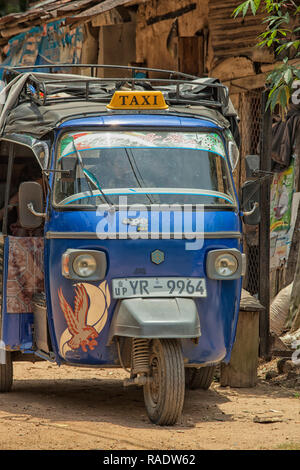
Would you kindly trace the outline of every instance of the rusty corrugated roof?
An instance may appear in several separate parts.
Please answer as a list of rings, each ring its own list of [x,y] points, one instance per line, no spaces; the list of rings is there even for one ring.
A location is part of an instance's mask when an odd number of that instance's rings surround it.
[[[130,3],[132,4],[132,0],[103,0],[99,2],[99,0],[44,0],[36,4],[24,13],[13,13],[0,18],[0,46],[6,44],[9,39],[20,33],[25,32],[35,26],[40,26],[43,24],[65,18],[66,24],[69,24],[87,21],[94,16],[110,10],[116,7]]]

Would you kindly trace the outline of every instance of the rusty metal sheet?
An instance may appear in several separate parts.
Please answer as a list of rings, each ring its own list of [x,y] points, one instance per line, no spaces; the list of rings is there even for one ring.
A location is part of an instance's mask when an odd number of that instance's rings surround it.
[[[19,18],[25,15],[23,14],[25,13],[11,13],[11,14],[4,16],[0,18],[0,24],[3,25],[12,22],[14,22]]]
[[[98,15],[105,12],[110,10],[119,6],[125,5],[131,1],[132,0],[104,0],[104,1],[97,5],[84,11],[79,15],[74,16],[71,18],[66,19],[66,24],[73,23],[77,21],[84,20],[85,20],[95,15]]]
[[[58,13],[62,13],[62,14],[66,13],[67,14],[71,12],[76,12],[74,11],[80,10],[84,7],[94,5],[92,4],[99,3],[99,1],[97,0],[81,0],[77,1],[73,1],[69,4],[66,5],[59,8],[57,9]]]

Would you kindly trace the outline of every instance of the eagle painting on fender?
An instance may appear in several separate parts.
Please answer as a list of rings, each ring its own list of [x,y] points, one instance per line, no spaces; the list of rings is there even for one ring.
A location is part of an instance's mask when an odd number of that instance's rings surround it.
[[[61,287],[58,291],[59,302],[65,318],[67,326],[60,339],[60,353],[65,359],[67,351],[75,350],[81,348],[85,353],[88,349],[93,350],[98,344],[98,336],[106,325],[111,298],[107,282],[103,281],[99,286],[87,283],[76,283],[74,291],[74,310],[66,300]]]

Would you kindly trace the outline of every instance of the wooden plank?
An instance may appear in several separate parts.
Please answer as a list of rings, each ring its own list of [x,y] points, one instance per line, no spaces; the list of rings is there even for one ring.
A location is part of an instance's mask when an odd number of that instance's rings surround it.
[[[247,77],[246,77],[239,79],[234,79],[229,81],[225,80],[224,84],[232,89],[231,91],[234,93],[256,89],[264,87],[266,78],[266,74],[256,74],[258,75],[254,75]]]
[[[274,51],[270,48],[266,47],[254,47],[252,53],[251,58],[253,62],[258,62],[263,64],[266,63],[273,64],[273,68],[274,67],[275,57]],[[261,73],[265,71],[261,69]]]
[[[259,264],[259,299],[266,310],[260,317],[260,356],[268,360],[269,356],[270,324],[269,314],[270,302],[270,215],[270,179],[266,179],[261,186],[260,193],[260,202],[261,220],[259,226],[259,245],[260,249]],[[268,95],[268,91],[264,91],[262,98],[262,104],[261,108],[262,118],[261,134],[260,155],[260,170],[265,171],[271,171],[271,154],[272,132],[272,118],[270,110],[265,110]]]
[[[223,28],[223,34],[225,30],[226,31],[234,33],[238,33],[241,36],[243,32],[257,37],[260,32],[260,30],[264,32],[264,28],[260,28],[256,21],[249,21],[246,23],[238,23],[229,19],[223,18],[223,22],[220,18],[220,22],[210,26],[210,29],[213,31],[214,35],[211,39],[214,41],[216,35],[221,34]]]
[[[243,288],[241,294],[240,307],[240,311],[261,311],[265,310],[265,309],[258,300],[254,297],[247,291]]]
[[[209,6],[208,21],[212,48],[215,59],[238,56],[252,57],[254,47],[257,43],[257,38],[265,29],[265,25],[261,23],[265,15],[260,13],[254,16],[249,12],[244,18],[239,15],[236,19],[232,16],[234,9],[239,5],[239,1],[228,1],[222,2],[222,8],[220,8],[220,2],[216,0],[209,0]],[[270,57],[267,62],[270,62]]]
[[[5,24],[16,21],[19,18],[25,16],[25,14],[23,13],[13,13],[9,14],[0,18],[0,25]]]
[[[93,27],[107,26],[116,24],[120,24],[124,23],[123,17],[120,14],[116,9],[111,10],[98,15],[97,16],[92,18],[91,21]]]
[[[127,5],[128,7],[142,4],[147,2],[150,0],[129,0]]]
[[[181,72],[193,75],[200,76],[203,74],[204,67],[203,46],[203,37],[194,36],[192,37],[178,37],[178,68]]]
[[[15,26],[16,27],[6,28],[0,31],[1,36],[8,39],[9,38],[15,36],[19,34],[30,30],[32,26],[27,26],[23,27]]]
[[[15,26],[19,24],[20,23],[25,23],[34,19],[38,18],[42,14],[44,10],[39,9],[32,12],[27,12],[22,14],[18,17],[12,20],[1,22],[0,20],[0,28],[2,29],[5,27],[9,27],[10,25]],[[5,20],[6,17],[1,18]]]
[[[75,12],[83,8],[83,7],[92,5],[98,1],[96,0],[83,0],[79,1],[74,1],[69,4],[63,6],[59,8],[58,7],[58,12],[62,14],[68,14],[71,12]]]
[[[163,14],[150,17],[146,20],[146,24],[149,26],[158,22],[170,19],[175,19],[187,13],[196,9],[197,8],[197,4],[195,3],[191,3],[191,4],[181,8],[174,11],[170,11]]]
[[[93,16],[96,15],[103,13],[117,7],[118,6],[124,5],[130,1],[128,0],[106,0],[93,7],[82,12],[81,13],[80,15],[76,15],[71,18],[67,18],[66,20],[66,24],[69,24],[78,21],[82,20],[83,21],[87,20]]]
[[[217,64],[210,72],[210,76],[218,77],[222,82],[225,80],[242,78],[247,76],[251,76],[255,74],[254,64],[251,60],[245,57],[231,57],[226,59],[225,59]]]
[[[237,46],[239,45],[235,45],[235,47],[228,48],[222,49],[224,48],[216,49],[214,51],[214,60],[218,60],[236,56],[244,56],[250,58],[252,57],[253,47],[253,45],[249,44],[249,45],[242,47]]]
[[[254,387],[257,383],[258,351],[259,353],[259,312],[244,311],[240,311],[238,322],[235,342],[232,351],[231,358],[229,364],[221,363],[220,386],[242,387],[240,388]]]
[[[243,87],[248,90],[256,89],[264,87],[266,78],[266,74],[259,74],[251,76],[233,80],[232,83],[233,85]]]

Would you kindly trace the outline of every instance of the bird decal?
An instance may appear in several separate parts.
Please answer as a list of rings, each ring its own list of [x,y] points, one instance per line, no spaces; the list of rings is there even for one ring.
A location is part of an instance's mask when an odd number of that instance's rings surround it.
[[[81,284],[76,284],[75,291],[74,312],[73,310],[66,300],[60,287],[58,292],[59,302],[67,323],[69,331],[73,337],[67,342],[71,349],[78,349],[80,346],[84,352],[87,352],[87,347],[89,347],[92,351],[98,343],[95,338],[99,335],[93,326],[87,325],[87,317],[89,305],[88,295],[85,287]]]
[[[69,304],[63,295],[62,288],[58,288],[58,298],[60,307],[64,315],[67,327],[62,333],[60,337],[59,344],[60,353],[64,358],[68,352],[80,349],[85,352],[89,350],[94,350],[97,346],[99,342],[99,335],[105,327],[108,317],[108,310],[110,305],[111,299],[110,293],[107,281],[106,280],[98,285],[87,283],[79,283],[75,284],[74,294],[74,310]]]

